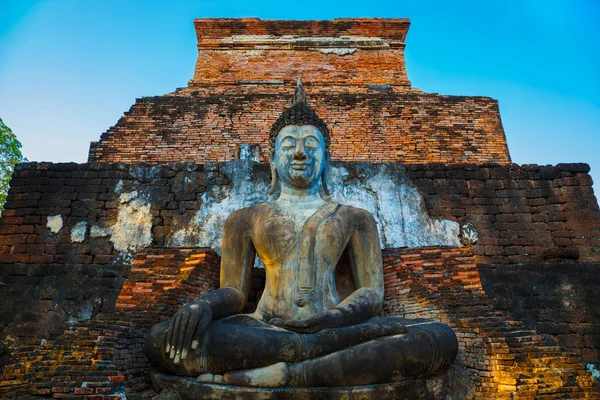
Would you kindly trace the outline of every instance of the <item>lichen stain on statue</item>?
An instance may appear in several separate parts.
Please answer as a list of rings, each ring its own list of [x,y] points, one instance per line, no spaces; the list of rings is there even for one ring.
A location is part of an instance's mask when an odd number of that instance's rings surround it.
[[[290,108],[286,109],[272,127],[270,135],[271,195],[280,190],[277,200],[238,209],[227,217],[223,230],[220,287],[181,308],[172,319],[155,325],[149,332],[146,343],[146,355],[155,368],[166,374],[196,377],[202,382],[242,387],[339,387],[393,382],[434,375],[448,368],[455,359],[458,349],[457,339],[451,328],[439,322],[379,316],[383,302],[383,275],[381,247],[376,221],[368,210],[331,201],[328,187],[323,175],[329,159],[329,129],[308,105],[303,87],[299,81]],[[265,287],[254,314],[242,314],[248,294],[256,254],[263,261],[266,274]],[[336,284],[336,269],[345,254],[352,287],[342,296]],[[380,190],[389,183],[382,179],[369,190]],[[232,202],[227,207],[242,206],[243,202],[233,203],[235,197],[227,196]],[[257,201],[262,195],[259,189],[251,201]],[[223,172],[232,176],[236,173],[233,169]],[[241,179],[251,185],[252,177]]]

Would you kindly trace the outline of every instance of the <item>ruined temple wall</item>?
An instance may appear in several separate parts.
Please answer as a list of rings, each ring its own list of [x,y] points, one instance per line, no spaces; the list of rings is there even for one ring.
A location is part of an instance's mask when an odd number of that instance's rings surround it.
[[[252,203],[266,201],[270,176],[267,164],[238,163],[174,164],[166,166],[110,164],[60,164],[30,163],[17,167],[0,221],[0,263],[21,263],[112,264],[127,263],[138,249],[151,245],[198,245],[219,248],[222,222],[230,211]],[[471,243],[476,262],[510,264],[526,262],[547,262],[558,259],[577,262],[600,262],[600,213],[586,164],[570,164],[545,167],[489,164],[484,166],[431,164],[402,166],[369,164],[333,163],[331,176],[340,182],[331,182],[338,200],[350,199],[376,211],[381,235],[388,247],[438,245],[442,244]],[[390,210],[381,210],[374,190],[381,190],[386,204],[394,204]],[[434,236],[412,240],[425,231]],[[463,230],[461,237],[457,238],[459,225]],[[397,235],[404,235],[399,242]]]
[[[447,164],[460,163],[511,162],[496,100],[484,97],[445,96],[414,91],[403,92],[390,88],[354,88],[324,89],[307,87],[310,104],[328,125],[331,133],[331,155],[334,160],[353,161],[415,163],[443,162]],[[275,85],[271,87],[243,85],[230,88],[186,88],[169,95],[138,99],[128,112],[96,142],[92,142],[89,155],[90,162],[151,163],[226,161],[235,159],[242,143],[256,144],[260,146],[260,161],[268,161],[268,139],[270,128],[281,113],[290,103],[291,86]]]
[[[535,263],[556,259],[600,262],[600,213],[587,164],[559,164],[555,166],[520,165],[512,164],[507,166],[487,165],[470,166],[429,164],[429,165],[407,165],[407,175],[419,189],[425,200],[426,207],[431,216],[455,219],[463,223],[470,222],[476,228],[479,239],[472,249],[477,262],[502,264]]]
[[[119,286],[110,289],[111,296],[92,313],[80,316],[75,308],[62,307],[58,312],[64,312],[62,324],[49,325],[43,314],[51,311],[44,303],[67,303],[60,293],[48,293],[47,288],[36,288],[25,280],[8,285],[14,289],[24,288],[34,295],[23,297],[20,305],[0,302],[0,310],[12,310],[10,325],[5,333],[9,347],[7,364],[0,368],[0,397],[19,398],[29,395],[63,397],[93,395],[95,399],[134,398],[152,398],[155,394],[147,377],[151,368],[141,349],[149,326],[172,316],[181,305],[217,287],[219,272],[219,259],[215,252],[204,248],[177,248],[149,247],[137,252],[133,265],[121,274],[117,271]],[[463,399],[493,399],[536,398],[540,396],[579,398],[597,398],[599,390],[592,387],[592,378],[579,357],[525,327],[507,312],[499,312],[483,291],[477,267],[468,248],[431,247],[415,249],[386,249],[383,255],[383,270],[385,282],[384,313],[409,318],[431,318],[444,321],[453,327],[459,340],[459,356],[448,373],[450,396]],[[103,284],[89,279],[86,266],[71,266],[63,275],[71,281],[81,278],[94,287]],[[39,318],[38,329],[22,329],[17,313],[24,312]],[[43,266],[14,265],[13,271],[27,271],[33,278],[35,270]],[[83,296],[91,292],[80,285],[71,290]],[[253,284],[250,295],[261,290],[263,286]],[[561,368],[557,375],[556,365]]]
[[[496,309],[510,312],[515,318],[523,322],[528,329],[533,329],[542,334],[550,334],[557,338],[561,346],[571,350],[580,352],[585,360],[592,365],[597,375],[600,370],[600,298],[600,263],[584,263],[576,264],[553,263],[547,264],[491,265],[479,265],[481,281],[486,293],[493,301]]]

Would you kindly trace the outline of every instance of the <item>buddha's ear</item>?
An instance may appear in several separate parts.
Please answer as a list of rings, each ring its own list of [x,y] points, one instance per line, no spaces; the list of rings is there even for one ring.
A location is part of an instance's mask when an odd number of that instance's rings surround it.
[[[274,150],[272,150],[269,157],[271,172],[271,188],[269,194],[270,195],[272,195],[276,192],[278,183],[278,175],[276,166],[274,158]]]
[[[329,157],[330,159],[329,151],[327,148],[325,151],[325,161],[326,159],[325,165],[323,171],[321,175],[321,182],[324,194],[327,196],[330,196],[330,192],[326,182],[327,167],[329,163]]]

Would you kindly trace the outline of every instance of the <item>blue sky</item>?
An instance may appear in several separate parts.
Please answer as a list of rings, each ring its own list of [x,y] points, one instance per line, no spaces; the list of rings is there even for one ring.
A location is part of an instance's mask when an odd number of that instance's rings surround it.
[[[600,5],[599,0],[409,1],[306,1],[302,2],[157,0],[44,0],[0,0],[0,116],[22,142],[24,155],[31,160],[86,162],[90,141],[98,139],[133,103],[136,97],[165,94],[185,85],[192,76],[196,55],[193,19],[199,17],[259,17],[263,19],[330,19],[338,17],[401,17],[412,19],[407,38],[406,57],[408,75],[414,86],[428,92],[456,95],[482,95],[498,99],[513,161],[520,164],[555,164],[561,162],[588,162],[596,182],[600,180]]]

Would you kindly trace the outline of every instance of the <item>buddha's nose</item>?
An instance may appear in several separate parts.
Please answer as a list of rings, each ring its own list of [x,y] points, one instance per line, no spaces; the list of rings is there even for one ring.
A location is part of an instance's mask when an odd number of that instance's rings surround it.
[[[296,145],[296,148],[293,157],[294,160],[305,160],[307,159],[307,155],[303,145],[302,141],[298,141]]]

